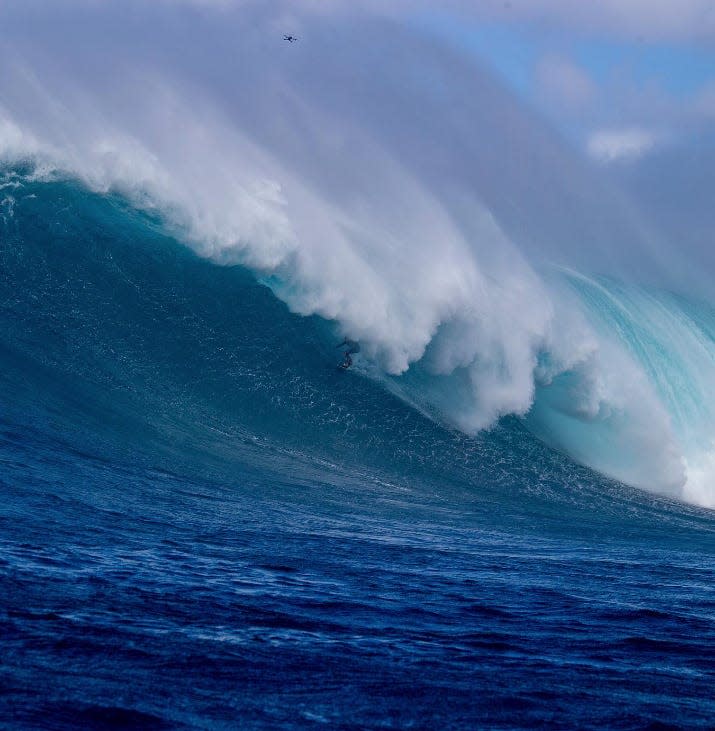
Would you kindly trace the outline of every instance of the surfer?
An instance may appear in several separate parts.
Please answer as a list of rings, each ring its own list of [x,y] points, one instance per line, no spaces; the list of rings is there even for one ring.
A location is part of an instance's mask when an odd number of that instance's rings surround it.
[[[353,363],[351,355],[360,352],[360,345],[355,341],[346,338],[335,347],[346,347],[344,354],[344,360],[339,365],[340,368],[346,369],[350,367]]]

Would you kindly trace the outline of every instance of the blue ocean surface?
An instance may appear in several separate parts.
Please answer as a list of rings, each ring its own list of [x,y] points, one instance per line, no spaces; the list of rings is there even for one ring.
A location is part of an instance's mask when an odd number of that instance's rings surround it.
[[[0,236],[0,727],[10,729],[238,729],[711,728],[715,717],[715,516],[713,511],[616,483],[546,445],[524,418],[504,417],[494,428],[469,436],[400,398],[386,381],[369,376],[365,358],[347,372],[337,371],[339,332],[326,320],[292,314],[267,286],[241,266],[219,266],[196,255],[154,218],[115,194],[91,192],[71,179],[39,180],[23,166],[5,169]]]

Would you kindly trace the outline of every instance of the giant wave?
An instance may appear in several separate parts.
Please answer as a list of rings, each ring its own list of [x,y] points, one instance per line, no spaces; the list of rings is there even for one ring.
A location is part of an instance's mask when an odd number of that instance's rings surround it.
[[[674,255],[629,205],[488,73],[420,31],[350,10],[337,26],[310,8],[292,11],[295,25],[310,25],[310,41],[288,49],[265,40],[275,31],[275,15],[249,2],[231,12],[243,35],[237,45],[228,27],[185,8],[169,40],[151,30],[161,24],[163,8],[142,9],[140,31],[134,14],[118,14],[112,21],[138,32],[134,58],[96,54],[96,47],[51,34],[50,46],[37,54],[8,9],[5,25],[18,31],[2,47],[0,150],[6,166],[2,184],[3,256],[22,267],[24,235],[12,236],[21,209],[87,190],[131,203],[121,212],[182,241],[208,262],[201,273],[218,281],[237,264],[248,269],[298,315],[317,317],[320,347],[308,352],[295,340],[312,336],[303,331],[274,332],[274,341],[291,340],[301,369],[318,371],[331,363],[330,337],[347,334],[363,344],[360,372],[435,421],[473,435],[515,416],[539,438],[579,462],[632,485],[707,506],[715,505],[712,417],[713,312],[706,296],[686,296],[691,282],[673,281],[667,266]],[[128,317],[109,340],[96,330],[83,333],[95,346],[101,378],[121,385],[106,403],[94,403],[96,424],[105,428],[113,413],[150,437],[169,409],[176,440],[187,447],[196,436],[191,423],[216,419],[199,396],[206,381],[215,389],[210,400],[241,416],[242,438],[284,430],[280,443],[298,447],[305,436],[292,426],[320,401],[320,450],[339,436],[332,386],[323,390],[312,377],[297,382],[290,405],[262,414],[272,425],[260,431],[261,411],[240,407],[241,394],[270,379],[278,403],[285,396],[279,363],[263,368],[244,359],[235,370],[231,343],[220,344],[226,363],[191,361],[191,321],[162,342],[191,373],[189,393],[156,394],[160,357],[122,361],[113,338],[137,339],[133,353],[152,348],[156,331],[143,321],[140,302],[161,292],[159,311],[171,308],[171,281],[155,285],[142,276],[140,289],[125,272],[113,284]],[[41,363],[51,391],[61,373],[74,384],[86,367],[87,351],[65,342]],[[201,61],[205,49],[181,42],[197,22],[211,24],[212,63]],[[238,327],[252,312],[217,284],[226,316]],[[70,246],[55,210],[35,239]],[[371,51],[348,45],[355,24],[370,28]],[[21,358],[23,330],[6,329],[8,357]],[[80,35],[95,33],[101,16],[84,7]],[[137,380],[151,371],[151,400],[136,399]],[[50,307],[38,327],[49,344],[55,336]],[[92,271],[83,294],[102,306]],[[211,73],[215,64],[232,66],[231,84]],[[65,315],[87,311],[88,304],[64,305]],[[29,277],[42,293],[42,271]],[[261,328],[276,327],[261,309]],[[52,10],[40,22],[52,27]]]

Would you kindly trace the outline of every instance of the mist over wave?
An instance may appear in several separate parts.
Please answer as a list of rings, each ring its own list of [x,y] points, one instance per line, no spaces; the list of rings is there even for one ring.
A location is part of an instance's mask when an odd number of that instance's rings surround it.
[[[61,1],[30,19],[33,5],[5,5],[0,14],[6,33],[0,49],[0,152],[7,163],[32,159],[30,179],[47,181],[70,175],[95,192],[119,191],[137,207],[158,212],[172,233],[216,264],[249,266],[295,313],[319,315],[362,344],[361,370],[433,416],[474,434],[507,415],[519,415],[536,435],[585,464],[628,483],[709,506],[715,505],[712,402],[715,318],[709,305],[673,295],[688,285],[668,278],[672,254],[628,201],[610,188],[532,112],[520,105],[489,72],[426,33],[422,24],[302,3],[247,3],[209,8],[189,3],[91,3]],[[3,216],[12,218],[17,175],[9,173],[1,185]],[[296,45],[281,42],[286,29],[301,36]]]

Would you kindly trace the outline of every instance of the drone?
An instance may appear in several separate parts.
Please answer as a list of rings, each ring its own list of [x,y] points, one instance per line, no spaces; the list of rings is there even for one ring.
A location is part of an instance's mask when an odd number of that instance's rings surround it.
[[[292,35],[284,35],[283,38],[284,40],[292,43],[293,42],[298,40],[298,38]]]

